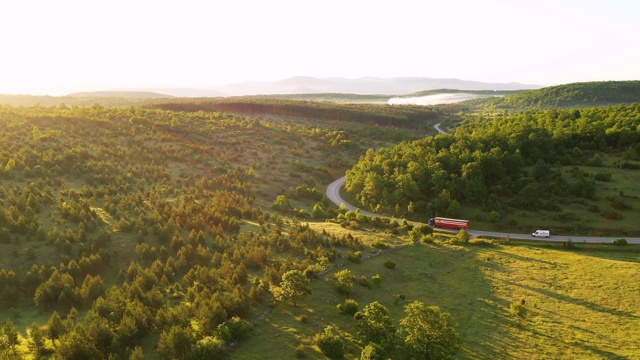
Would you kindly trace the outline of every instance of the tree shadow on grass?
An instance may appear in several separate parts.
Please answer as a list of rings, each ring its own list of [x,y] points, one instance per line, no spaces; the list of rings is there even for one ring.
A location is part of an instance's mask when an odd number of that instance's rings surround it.
[[[638,264],[640,265],[640,245],[624,246],[619,247],[610,245],[588,246],[590,245],[579,244],[576,253],[586,256],[615,261],[628,262]]]
[[[569,303],[578,305],[583,306],[593,311],[606,313],[611,314],[617,316],[633,318],[640,318],[632,313],[601,305],[592,302],[574,298],[570,296],[558,294],[558,293],[551,291],[522,284],[507,281],[510,285],[519,287],[534,292],[538,293],[545,296]]]
[[[624,359],[628,359],[628,357],[622,356],[614,353],[585,344],[580,343],[576,345],[594,354],[603,359],[607,359],[611,360],[618,359],[622,360]]]
[[[553,266],[558,265],[551,261],[538,259],[536,258],[531,257],[527,257],[520,255],[512,253],[507,252],[503,252],[499,255],[503,256],[526,262],[534,262],[538,263]]]
[[[430,275],[424,283],[426,296],[424,302],[428,305],[437,305],[451,313],[453,322],[457,323],[463,346],[455,358],[464,359],[486,359],[495,358],[506,359],[511,357],[513,349],[518,346],[516,339],[511,336],[513,327],[516,323],[508,310],[510,301],[496,296],[492,286],[485,276],[485,268],[504,273],[507,269],[495,261],[492,254],[483,254],[478,257],[480,248],[472,247],[456,247],[437,244],[430,244],[423,247],[428,250],[422,254],[417,254],[411,250],[402,250],[393,256],[408,258],[424,259],[422,268],[411,268],[415,274],[426,273]],[[399,271],[404,267],[402,262],[397,261]],[[410,263],[419,263],[419,261],[406,259]]]
[[[591,353],[598,358],[605,359],[627,359],[627,358],[618,354],[601,349],[595,347],[587,344],[574,342],[571,346],[576,346],[586,351]],[[549,342],[561,342],[561,339],[556,338],[543,333],[535,329],[531,329],[531,334],[536,337],[545,338]]]
[[[623,246],[613,246],[612,244],[590,243],[576,241],[572,243],[571,248],[567,248],[566,243],[556,242],[556,243],[532,244],[527,244],[527,246],[539,249],[562,251],[570,252],[581,255],[588,256],[617,261],[636,263],[640,264],[640,245],[634,244]],[[527,258],[523,258],[523,260],[532,261],[543,261],[537,259]]]

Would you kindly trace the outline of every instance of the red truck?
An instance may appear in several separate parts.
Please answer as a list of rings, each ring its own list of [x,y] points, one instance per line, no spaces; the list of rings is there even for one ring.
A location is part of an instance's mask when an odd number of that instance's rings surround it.
[[[469,228],[469,221],[467,220],[456,219],[439,217],[429,219],[428,224],[433,227],[445,228],[458,230],[461,229],[465,229],[465,230]]]

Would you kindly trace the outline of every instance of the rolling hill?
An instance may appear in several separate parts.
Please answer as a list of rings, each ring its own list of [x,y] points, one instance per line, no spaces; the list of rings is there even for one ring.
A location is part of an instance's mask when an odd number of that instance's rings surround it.
[[[629,104],[640,101],[640,81],[608,81],[606,82],[594,82],[574,83],[521,92],[505,96],[501,98],[489,98],[473,100],[467,103],[479,107],[490,107],[510,109],[541,109],[591,107]]]

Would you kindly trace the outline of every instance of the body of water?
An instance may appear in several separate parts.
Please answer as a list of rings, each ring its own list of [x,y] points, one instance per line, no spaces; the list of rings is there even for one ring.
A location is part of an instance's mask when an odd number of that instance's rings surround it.
[[[482,95],[467,93],[446,93],[444,94],[439,94],[416,97],[395,97],[388,100],[388,105],[426,105],[449,104],[478,98],[489,97],[489,95]]]

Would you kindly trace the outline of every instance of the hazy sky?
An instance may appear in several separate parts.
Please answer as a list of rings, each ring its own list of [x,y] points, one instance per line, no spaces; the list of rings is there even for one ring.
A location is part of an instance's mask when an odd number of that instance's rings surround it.
[[[451,78],[491,82],[517,82],[545,85],[584,81],[640,79],[640,1],[634,0],[414,0],[338,0],[309,1],[293,0],[108,0],[5,0],[0,5],[0,93],[41,93],[60,94],[89,85],[120,88],[138,88],[168,86],[208,88],[236,82],[274,80],[300,75],[319,77],[418,77]]]

